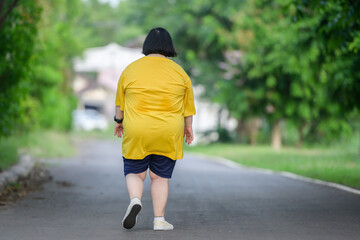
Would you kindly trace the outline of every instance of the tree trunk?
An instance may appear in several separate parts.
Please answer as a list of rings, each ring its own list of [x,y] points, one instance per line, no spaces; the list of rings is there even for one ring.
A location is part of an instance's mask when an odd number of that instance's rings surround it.
[[[272,137],[272,147],[276,150],[280,150],[282,145],[281,140],[280,122],[280,120],[276,120],[273,126]]]
[[[303,143],[303,132],[305,125],[306,124],[302,123],[299,128],[298,131],[299,136],[297,144],[298,149],[299,148],[301,148]]]
[[[359,150],[359,156],[360,154],[360,140],[359,143],[359,147],[358,152]],[[359,135],[360,137],[360,134]]]
[[[244,119],[237,119],[236,136],[236,141],[240,143],[244,142],[245,137],[246,133],[246,123]]]
[[[219,131],[222,127],[221,120],[223,109],[221,106],[218,110],[217,117],[217,128]]]
[[[257,143],[257,139],[259,131],[260,123],[261,120],[258,118],[251,118],[249,122],[250,139],[250,144],[252,145],[256,145]]]

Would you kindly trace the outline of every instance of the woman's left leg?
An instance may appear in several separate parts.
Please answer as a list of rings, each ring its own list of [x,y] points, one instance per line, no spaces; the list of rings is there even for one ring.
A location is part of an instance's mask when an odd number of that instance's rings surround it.
[[[152,155],[152,157],[149,168],[149,175],[152,181],[151,186],[151,194],[153,203],[154,215],[154,230],[170,230],[174,229],[174,226],[166,221],[165,220],[164,215],[169,193],[169,180],[172,175],[176,161],[173,160],[164,156],[158,155]]]
[[[169,191],[169,179],[167,178],[163,178],[157,175],[150,170],[149,169],[149,174],[152,181],[151,186],[151,194],[153,203],[154,215],[156,217],[163,217],[165,213],[165,209],[167,202]]]

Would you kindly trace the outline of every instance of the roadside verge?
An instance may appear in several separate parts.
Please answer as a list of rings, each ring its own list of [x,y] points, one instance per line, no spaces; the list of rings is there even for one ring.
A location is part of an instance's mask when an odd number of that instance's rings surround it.
[[[28,155],[21,155],[20,158],[19,162],[15,165],[6,170],[5,171],[0,173],[0,194],[1,194],[8,184],[15,182],[19,181],[18,180],[27,176],[35,166],[35,161]]]
[[[290,178],[303,181],[312,183],[326,186],[338,189],[349,192],[351,193],[360,195],[360,190],[336,183],[302,176],[297,174],[292,173],[283,171],[276,171],[267,169],[252,167],[245,166],[241,164],[225,158],[224,157],[214,156],[207,155],[202,153],[189,152],[187,153],[191,155],[203,157],[204,159],[222,164],[232,168],[247,169],[253,171],[259,172],[259,173],[275,175],[279,175]]]

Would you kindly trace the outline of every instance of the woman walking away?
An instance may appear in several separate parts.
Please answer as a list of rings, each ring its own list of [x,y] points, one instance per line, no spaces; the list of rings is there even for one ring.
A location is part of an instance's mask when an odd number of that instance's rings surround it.
[[[123,137],[122,148],[124,167],[124,174],[130,199],[130,203],[122,222],[123,228],[130,229],[135,226],[138,215],[142,208],[141,200],[144,188],[144,183],[148,167],[151,180],[151,192],[154,215],[153,230],[173,230],[173,225],[167,222],[164,217],[169,190],[169,180],[172,175],[176,161],[183,158],[183,137],[188,145],[193,141],[192,118],[195,113],[194,99],[191,81],[185,71],[178,64],[167,58],[177,56],[170,34],[164,28],[154,28],[148,34],[143,45],[143,52],[145,56],[129,65],[123,72],[118,83],[116,99],[116,111],[114,136]]]

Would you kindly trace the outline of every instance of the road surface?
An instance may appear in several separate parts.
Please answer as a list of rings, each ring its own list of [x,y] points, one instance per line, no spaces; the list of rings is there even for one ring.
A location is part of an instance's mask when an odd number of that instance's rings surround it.
[[[94,140],[80,144],[78,156],[72,158],[53,160],[50,169],[54,180],[45,184],[43,191],[32,193],[22,200],[0,208],[0,240],[9,240],[79,240],[104,240],[127,239],[135,240],[162,239],[170,240],[201,239],[215,240],[236,239],[312,240],[310,239],[339,240],[360,239],[360,195],[355,194],[328,187],[291,179],[281,176],[264,174],[246,169],[236,169],[199,157],[188,155],[176,165],[170,187],[170,194],[165,218],[175,226],[174,231],[156,232],[152,230],[153,215],[148,177],[146,181],[143,199],[143,208],[139,216],[137,225],[131,230],[126,230],[121,227],[121,221],[129,202],[122,170],[121,147],[120,141]]]

